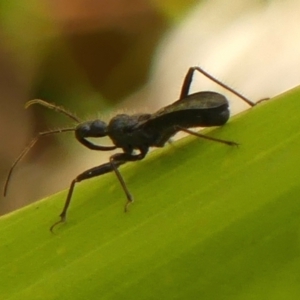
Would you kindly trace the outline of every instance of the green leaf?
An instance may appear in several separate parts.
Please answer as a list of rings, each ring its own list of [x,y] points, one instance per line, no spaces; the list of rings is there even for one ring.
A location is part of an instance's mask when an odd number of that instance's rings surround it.
[[[120,169],[129,188],[136,200],[128,213],[124,213],[125,196],[113,173],[77,184],[66,224],[57,227],[54,234],[49,233],[49,227],[57,220],[66,196],[66,191],[0,218],[1,243],[0,248],[0,299],[44,299],[213,299],[298,299],[300,295],[300,132],[299,87],[276,98],[262,103],[233,118],[224,126],[211,131],[207,130],[206,134],[240,143],[240,147],[231,147],[190,136],[153,152],[144,161],[128,164]]]

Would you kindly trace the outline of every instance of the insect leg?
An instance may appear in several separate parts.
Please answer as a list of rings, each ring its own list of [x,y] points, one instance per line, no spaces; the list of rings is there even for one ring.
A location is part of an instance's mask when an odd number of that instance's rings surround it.
[[[206,139],[217,142],[225,144],[231,146],[238,146],[239,144],[235,142],[226,140],[219,139],[207,136],[199,133],[180,126],[176,126],[176,129],[180,130],[195,136]]]
[[[192,82],[193,76],[195,69],[192,67],[190,67],[185,77],[183,82],[179,99],[182,99],[188,96],[189,94],[189,90]]]
[[[75,178],[71,183],[65,203],[62,211],[60,215],[60,220],[52,225],[50,228],[50,230],[52,233],[55,226],[66,221],[66,217],[68,209],[70,204],[74,189],[76,183],[80,182],[84,180],[88,179],[108,173],[114,171],[114,168],[118,168],[118,167],[123,164],[127,162],[124,161],[117,161],[119,162],[114,162],[113,166],[111,162],[103,164],[87,170],[82,173]]]
[[[129,204],[133,202],[133,198],[129,191],[125,182],[121,174],[118,169],[117,163],[120,161],[135,161],[140,160],[144,158],[148,151],[148,147],[144,149],[140,149],[141,153],[137,155],[133,155],[130,153],[118,153],[110,157],[110,162],[113,167],[115,173],[126,195],[127,199],[127,201],[123,210],[127,213]]]
[[[189,93],[190,86],[192,82],[193,76],[195,71],[199,72],[214,82],[232,93],[240,98],[250,106],[254,106],[255,104],[250,100],[245,97],[236,91],[220,81],[199,67],[190,67],[185,77],[182,87],[180,97],[179,99],[182,99],[186,97]]]
[[[108,173],[114,171],[125,193],[128,200],[125,207],[125,211],[127,211],[127,205],[133,201],[133,199],[127,187],[123,178],[118,169],[119,166],[129,161],[135,161],[144,158],[148,151],[148,149],[140,149],[141,153],[137,155],[133,155],[130,153],[121,153],[115,154],[110,157],[110,162],[95,167],[85,171],[76,177],[71,183],[65,203],[64,207],[60,215],[60,220],[52,225],[50,228],[50,231],[53,232],[54,227],[61,223],[65,222],[67,213],[71,200],[75,184],[81,181],[88,179]]]

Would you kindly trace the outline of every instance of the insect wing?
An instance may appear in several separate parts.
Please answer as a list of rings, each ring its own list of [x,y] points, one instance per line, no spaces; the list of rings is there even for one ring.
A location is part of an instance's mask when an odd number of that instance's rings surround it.
[[[191,119],[195,115],[207,111],[221,107],[228,107],[228,102],[226,98],[222,95],[218,93],[214,92],[204,92],[206,91],[192,94],[169,105],[157,111],[156,113],[152,114],[150,118],[146,120],[141,122],[137,125],[137,129],[143,128],[144,129],[149,129],[153,128],[157,129],[165,127],[172,126],[177,124],[180,125],[182,120],[185,123],[190,121],[185,119],[187,118]],[[183,118],[183,116],[187,116]]]

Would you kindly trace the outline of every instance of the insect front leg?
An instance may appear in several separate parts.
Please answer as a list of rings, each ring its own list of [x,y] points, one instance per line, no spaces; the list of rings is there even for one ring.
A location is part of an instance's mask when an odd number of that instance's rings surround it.
[[[140,149],[140,154],[136,155],[134,155],[130,153],[119,153],[115,154],[110,157],[110,162],[117,177],[126,195],[127,199],[127,201],[123,210],[127,213],[129,204],[133,202],[133,197],[129,191],[123,177],[122,176],[118,169],[118,162],[121,161],[127,161],[125,162],[131,161],[135,161],[140,160],[144,158],[148,151],[148,148],[144,148]]]
[[[110,162],[101,165],[87,170],[76,177],[71,183],[65,203],[64,207],[60,215],[60,220],[52,225],[50,228],[50,231],[53,232],[54,227],[61,223],[65,222],[67,213],[71,200],[75,184],[81,181],[88,179],[108,173],[114,171],[125,193],[127,198],[127,202],[125,206],[125,211],[127,211],[128,204],[132,202],[133,198],[128,189],[123,178],[118,169],[119,166],[129,161],[135,161],[144,158],[148,151],[147,147],[146,149],[140,149],[141,153],[137,155],[134,155],[130,153],[123,153],[115,154],[110,157]]]
[[[73,180],[72,180],[68,193],[65,203],[64,207],[60,215],[60,220],[52,225],[50,228],[50,230],[52,233],[55,226],[66,221],[66,217],[68,209],[70,204],[74,189],[76,183],[88,179],[108,173],[114,171],[114,168],[118,168],[118,167],[127,162],[123,161],[119,160],[119,161],[114,163],[114,165],[113,166],[111,162],[107,163],[101,165],[87,170],[79,175]]]

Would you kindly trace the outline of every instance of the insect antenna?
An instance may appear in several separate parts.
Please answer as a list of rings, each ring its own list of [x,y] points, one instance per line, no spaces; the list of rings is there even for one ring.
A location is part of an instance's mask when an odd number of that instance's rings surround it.
[[[75,131],[75,128],[64,128],[62,129],[52,130],[38,133],[38,134],[27,146],[20,154],[14,162],[11,167],[9,171],[5,182],[3,195],[6,196],[7,194],[9,183],[14,169],[19,162],[29,151],[36,143],[40,137],[58,133],[66,132]]]
[[[29,151],[36,143],[40,137],[58,133],[66,132],[75,131],[75,128],[64,128],[62,129],[52,130],[38,133],[38,135],[34,138],[20,154],[12,165],[9,171],[5,182],[3,195],[4,194],[5,197],[7,194],[9,183],[13,172],[16,166],[19,162]],[[29,100],[25,105],[25,109],[34,104],[39,104],[46,107],[50,109],[52,109],[68,117],[77,123],[81,123],[81,121],[73,114],[62,107],[49,103],[46,101],[39,99]]]
[[[81,122],[75,115],[68,111],[64,108],[60,106],[58,106],[54,104],[49,103],[46,101],[39,99],[29,100],[25,105],[25,108],[27,108],[32,105],[35,104],[39,104],[46,107],[50,109],[52,109],[56,111],[65,115],[73,120],[78,123],[82,123]]]

